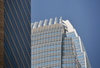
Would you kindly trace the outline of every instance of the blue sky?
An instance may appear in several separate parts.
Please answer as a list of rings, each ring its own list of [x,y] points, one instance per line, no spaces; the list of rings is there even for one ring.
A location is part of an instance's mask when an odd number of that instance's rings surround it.
[[[72,24],[77,31],[77,32],[81,38],[86,49],[92,68],[99,68],[100,66],[100,0],[31,0],[31,22],[39,21],[41,20],[53,18],[58,17],[58,19],[61,15],[63,18],[63,20],[67,20],[68,19]]]

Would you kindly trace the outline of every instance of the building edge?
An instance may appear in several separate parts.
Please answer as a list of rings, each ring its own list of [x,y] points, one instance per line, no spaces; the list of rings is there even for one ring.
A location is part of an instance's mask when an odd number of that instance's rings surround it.
[[[3,68],[4,66],[4,0],[0,0],[0,68]]]

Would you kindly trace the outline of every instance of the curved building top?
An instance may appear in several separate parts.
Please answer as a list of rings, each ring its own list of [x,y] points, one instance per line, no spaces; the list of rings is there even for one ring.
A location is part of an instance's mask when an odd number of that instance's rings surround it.
[[[62,18],[61,16],[59,20],[56,16],[54,20],[52,19],[54,18],[50,18],[50,20],[46,19],[44,21],[42,20],[38,21],[40,22],[37,21],[33,23],[31,23],[31,29],[37,28],[50,25],[57,24],[59,23],[60,24],[66,27],[63,27],[69,32],[73,32],[74,31],[77,37],[78,35],[76,31],[72,25],[69,21],[70,20],[62,20]]]

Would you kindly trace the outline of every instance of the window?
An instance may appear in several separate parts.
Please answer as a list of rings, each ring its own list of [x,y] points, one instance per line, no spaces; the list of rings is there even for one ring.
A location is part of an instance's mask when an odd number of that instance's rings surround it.
[[[73,66],[77,65],[74,63],[70,63],[68,64],[62,64],[62,67]]]

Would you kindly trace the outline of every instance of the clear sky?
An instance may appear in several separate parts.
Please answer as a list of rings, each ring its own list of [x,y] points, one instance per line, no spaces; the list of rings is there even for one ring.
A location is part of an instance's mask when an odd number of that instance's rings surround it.
[[[67,20],[68,19],[72,24],[77,31],[78,34],[81,38],[86,49],[92,68],[100,68],[100,0],[31,0],[31,14],[32,14],[31,18],[31,22],[39,21],[41,20],[53,18],[62,16],[63,20]]]

